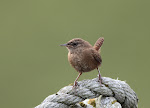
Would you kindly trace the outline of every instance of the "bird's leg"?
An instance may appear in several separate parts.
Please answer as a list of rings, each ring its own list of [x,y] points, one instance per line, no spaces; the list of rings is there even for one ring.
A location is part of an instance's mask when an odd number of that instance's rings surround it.
[[[78,86],[78,85],[77,81],[82,73],[83,72],[79,72],[79,74],[75,81],[74,82],[73,88],[74,87]]]
[[[99,75],[98,81],[99,81],[101,85],[102,81],[102,80],[99,68],[97,66],[97,68]]]

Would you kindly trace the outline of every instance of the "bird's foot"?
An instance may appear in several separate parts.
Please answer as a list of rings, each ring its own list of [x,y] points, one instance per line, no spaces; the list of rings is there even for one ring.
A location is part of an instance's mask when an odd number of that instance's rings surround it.
[[[77,81],[75,81],[73,87],[74,88],[78,87],[79,85]]]
[[[97,80],[100,84],[101,86],[102,84],[102,78],[98,78],[98,80]]]

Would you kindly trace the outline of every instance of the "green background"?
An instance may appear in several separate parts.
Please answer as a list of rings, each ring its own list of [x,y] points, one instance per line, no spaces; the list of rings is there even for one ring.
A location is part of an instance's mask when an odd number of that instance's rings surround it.
[[[98,38],[102,36],[106,39],[102,47],[101,53],[103,60],[101,71],[102,76],[109,77],[126,81],[137,94],[139,98],[139,108],[149,108],[149,101],[150,77],[149,79],[150,71],[149,67],[150,57],[150,9],[150,0],[0,0],[0,104],[1,108],[31,108],[36,106],[42,102],[48,95],[55,93],[61,88],[73,82],[78,74],[69,64],[67,60],[67,49],[59,46],[61,44],[65,43],[73,38],[82,38],[88,41],[93,45]],[[94,71],[82,75],[79,80],[86,79],[91,79],[96,77],[98,73],[95,69]]]

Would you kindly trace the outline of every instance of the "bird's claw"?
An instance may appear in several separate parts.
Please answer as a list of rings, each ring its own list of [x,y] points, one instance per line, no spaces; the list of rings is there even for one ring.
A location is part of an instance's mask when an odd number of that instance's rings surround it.
[[[75,88],[79,86],[78,82],[76,82],[78,81],[74,82],[73,88]]]
[[[101,86],[102,82],[102,79],[100,78],[98,78],[97,82],[101,83],[100,84]]]

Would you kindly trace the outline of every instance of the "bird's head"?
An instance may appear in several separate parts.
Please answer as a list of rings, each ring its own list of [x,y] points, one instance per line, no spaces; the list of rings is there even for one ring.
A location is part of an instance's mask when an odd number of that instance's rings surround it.
[[[69,41],[65,44],[59,45],[62,46],[66,46],[69,51],[74,51],[84,48],[82,49],[86,48],[91,47],[90,43],[80,38],[75,38]]]

